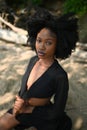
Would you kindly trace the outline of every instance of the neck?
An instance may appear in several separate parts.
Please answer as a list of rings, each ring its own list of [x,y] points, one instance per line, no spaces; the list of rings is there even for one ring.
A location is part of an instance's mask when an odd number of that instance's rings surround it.
[[[54,61],[54,58],[49,58],[51,59],[39,59],[39,64],[42,66],[46,66],[46,67],[51,65]]]

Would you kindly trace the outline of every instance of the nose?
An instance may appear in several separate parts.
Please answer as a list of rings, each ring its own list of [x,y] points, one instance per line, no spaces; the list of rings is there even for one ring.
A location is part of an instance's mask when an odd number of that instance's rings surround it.
[[[41,43],[39,47],[41,50],[45,50],[45,44],[43,43]]]

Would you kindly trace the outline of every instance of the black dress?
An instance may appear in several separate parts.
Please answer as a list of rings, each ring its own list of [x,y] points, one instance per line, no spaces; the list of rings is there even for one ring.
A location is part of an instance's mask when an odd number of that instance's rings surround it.
[[[21,88],[19,92],[19,96],[24,99],[28,99],[32,97],[41,98],[46,98],[54,96],[54,103],[49,102],[51,103],[49,105],[41,106],[39,106],[35,107],[32,113],[26,113],[18,114],[16,117],[17,120],[20,121],[20,125],[17,127],[21,126],[21,130],[22,130],[23,126],[25,128],[29,127],[34,126],[38,129],[36,130],[70,130],[71,126],[71,121],[69,117],[68,117],[64,111],[67,99],[69,86],[68,84],[68,80],[66,72],[63,69],[58,63],[58,62],[56,59],[54,62],[47,70],[47,71],[44,72],[41,77],[36,80],[29,89],[28,91],[27,88],[27,81],[30,73],[32,69],[36,62],[37,62],[38,58],[36,55],[35,57],[31,58],[30,62],[29,63],[26,71],[22,79],[22,81]],[[11,110],[9,110],[9,113],[11,113]],[[65,128],[65,123],[67,127]]]

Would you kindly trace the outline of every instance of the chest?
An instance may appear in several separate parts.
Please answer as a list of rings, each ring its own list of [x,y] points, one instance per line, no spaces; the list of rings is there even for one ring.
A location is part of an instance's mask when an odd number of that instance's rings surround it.
[[[44,98],[43,97],[47,98],[45,97],[51,97],[55,92],[55,87],[56,89],[55,84],[56,80],[55,80],[57,75],[56,74],[56,67],[55,63],[51,65],[47,70],[47,68],[43,68],[43,70],[41,66],[35,66],[36,63],[35,63],[31,65],[30,63],[26,72],[23,77],[22,82],[22,84],[20,92],[20,97],[21,95],[23,99],[24,98],[36,97],[40,98],[40,97]]]
[[[32,85],[33,84],[44,75],[48,68],[41,66],[37,64],[32,68],[32,69],[28,77],[27,84],[27,89],[29,89]]]

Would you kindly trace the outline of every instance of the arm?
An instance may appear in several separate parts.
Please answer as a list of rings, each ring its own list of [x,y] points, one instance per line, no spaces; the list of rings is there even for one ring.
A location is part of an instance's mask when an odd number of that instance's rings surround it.
[[[50,96],[49,98],[32,98],[34,97],[30,98],[29,101],[28,99],[26,103],[31,106],[43,106],[47,104],[49,104],[50,100]]]
[[[40,113],[43,117],[43,118],[47,120],[51,119],[55,119],[56,117],[59,118],[63,115],[67,99],[68,93],[68,88],[69,88],[67,75],[65,74],[60,76],[57,78],[56,77],[55,85],[55,89],[54,104],[53,105],[45,106],[46,107],[43,106],[40,111]]]

